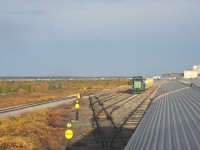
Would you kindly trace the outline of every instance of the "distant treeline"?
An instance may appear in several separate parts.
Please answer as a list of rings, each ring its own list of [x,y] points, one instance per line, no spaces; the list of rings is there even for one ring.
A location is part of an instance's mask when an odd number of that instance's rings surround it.
[[[1,78],[0,76],[0,80],[82,80],[86,79],[84,80],[99,79],[114,79],[127,78],[131,78],[129,77],[77,77],[61,76],[2,76]]]

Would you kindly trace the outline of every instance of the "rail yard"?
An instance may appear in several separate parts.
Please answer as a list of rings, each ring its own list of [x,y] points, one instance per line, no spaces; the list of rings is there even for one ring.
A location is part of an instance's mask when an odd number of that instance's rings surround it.
[[[114,93],[107,93],[104,95],[99,95],[91,97],[90,98],[90,107],[92,108],[93,112],[93,116],[97,132],[96,130],[95,134],[95,138],[99,146],[99,149],[103,147],[105,149],[123,149],[129,140],[130,137],[135,128],[148,107],[151,101],[151,97],[150,97],[154,92],[156,90],[157,86],[155,86],[148,90],[146,94],[140,95],[133,95],[129,93],[130,92],[124,89],[123,91],[118,91]]]
[[[0,150],[200,150],[200,40],[200,0],[152,0],[148,1],[134,0],[12,0],[0,0],[0,126]]]
[[[38,105],[58,103],[63,105],[58,109],[63,112],[60,114],[61,118],[59,122],[52,121],[48,123],[48,126],[55,129],[63,132],[55,135],[60,137],[54,137],[54,140],[59,139],[56,145],[56,149],[67,149],[78,150],[83,149],[96,150],[130,150],[134,149],[138,150],[145,149],[173,149],[199,149],[200,131],[199,125],[200,123],[200,93],[199,80],[179,79],[181,80],[163,80],[165,79],[151,81],[151,79],[145,80],[140,77],[132,79],[131,85],[127,85],[112,89],[102,91],[85,95],[82,95],[78,102],[80,106],[79,110],[74,108],[74,104],[77,103],[76,96],[69,97],[64,99],[56,100],[45,102],[17,106],[6,108],[2,108],[0,111],[0,115],[7,113],[11,113],[15,114],[18,110],[29,109]],[[66,125],[69,121],[72,125],[72,129],[74,132],[74,136],[70,141],[72,142],[68,145],[63,133],[67,129]],[[9,149],[9,146],[1,140],[1,149]],[[43,149],[55,149],[52,145],[47,143]],[[56,107],[49,109],[53,112],[56,111]],[[20,149],[21,147],[13,144],[13,147]],[[32,149],[38,148],[33,146]],[[78,112],[78,116],[76,116],[76,112]],[[0,124],[4,124],[2,120]]]

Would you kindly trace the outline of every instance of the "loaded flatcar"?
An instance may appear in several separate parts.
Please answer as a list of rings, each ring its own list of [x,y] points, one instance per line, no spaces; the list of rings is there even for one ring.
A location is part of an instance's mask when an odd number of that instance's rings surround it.
[[[152,78],[147,78],[145,79],[146,89],[147,89],[151,87],[151,85],[152,87],[154,83],[154,79]]]

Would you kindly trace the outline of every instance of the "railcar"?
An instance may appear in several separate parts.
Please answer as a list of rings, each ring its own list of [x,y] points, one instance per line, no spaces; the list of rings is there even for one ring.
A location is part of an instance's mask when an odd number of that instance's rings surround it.
[[[134,94],[138,94],[143,93],[146,89],[151,87],[152,86],[154,81],[153,78],[146,78],[146,79],[141,76],[135,76],[137,77],[133,77],[131,81],[132,85],[132,93]]]

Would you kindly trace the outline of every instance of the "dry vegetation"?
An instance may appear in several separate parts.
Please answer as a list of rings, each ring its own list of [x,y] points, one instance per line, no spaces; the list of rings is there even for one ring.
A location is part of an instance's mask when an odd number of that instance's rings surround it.
[[[90,93],[106,89],[117,87],[119,86],[128,84],[128,80],[124,79],[118,79],[114,80],[69,80],[47,81],[0,81],[0,108],[11,106],[15,105],[28,103],[45,101],[53,99],[63,98],[70,95],[75,94],[78,92],[82,93]],[[86,87],[86,91],[83,90],[84,87]]]
[[[67,128],[66,125],[70,120],[75,120],[75,114],[76,110],[73,103],[66,105],[62,105],[54,108],[36,111],[27,113],[20,116],[3,119],[0,120],[0,149],[11,150],[34,150],[38,149],[43,150],[49,149],[47,150],[66,149],[67,141],[64,136],[64,133]],[[92,131],[92,128],[89,126],[83,126],[84,122],[88,123],[90,125],[90,119],[92,118],[92,114],[88,107],[88,100],[86,99],[84,100],[80,100],[79,118],[79,122],[72,122],[72,129],[74,133],[74,137],[71,141],[71,143],[77,142],[81,137],[88,133]]]
[[[2,119],[0,119],[0,149],[11,150],[34,150],[38,149],[43,150],[66,149],[67,141],[64,136],[64,133],[67,128],[66,123],[70,120],[75,120],[75,114],[76,110],[73,103],[67,105],[63,105],[53,108],[45,109],[27,113],[20,116],[13,117]],[[80,80],[68,81],[64,81],[0,81],[0,89],[1,97],[0,95],[1,107],[30,102],[41,101],[62,97],[79,92],[92,93],[104,89],[117,87],[123,85],[127,85],[128,80],[86,80],[78,81]],[[89,105],[88,100],[80,100],[79,121],[72,123],[72,129],[74,133],[74,136],[70,143],[77,143],[80,139],[86,135],[90,134],[92,130],[90,119],[92,118],[92,113],[88,107]],[[92,135],[90,139],[86,141],[90,141],[86,144],[94,149],[95,145],[92,141]],[[87,91],[83,91],[83,87],[87,87]]]

